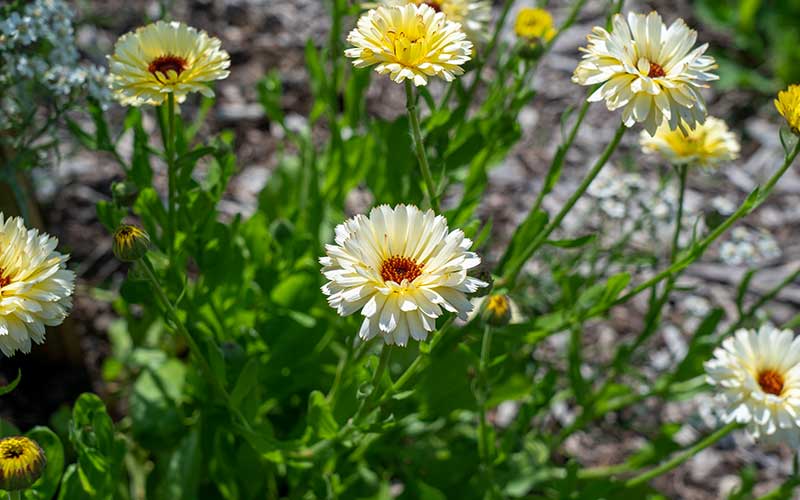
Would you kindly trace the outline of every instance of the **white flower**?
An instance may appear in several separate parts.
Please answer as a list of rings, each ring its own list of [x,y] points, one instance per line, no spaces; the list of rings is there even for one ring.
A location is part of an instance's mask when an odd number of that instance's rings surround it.
[[[380,0],[381,4],[389,6],[400,6],[411,3],[418,5],[426,4],[438,12],[442,12],[449,21],[461,24],[463,30],[471,41],[475,43],[489,39],[488,25],[491,20],[491,3],[485,0]]]
[[[473,307],[466,295],[488,284],[467,275],[468,270],[480,265],[480,257],[469,250],[472,243],[459,228],[450,232],[446,219],[430,210],[423,212],[412,205],[398,205],[394,208],[384,205],[371,209],[369,216],[357,215],[335,228],[335,245],[326,245],[327,256],[320,258],[323,274],[329,281],[321,289],[328,298],[328,302],[343,317],[360,310],[364,317],[359,336],[366,340],[380,334],[388,344],[406,345],[409,337],[423,341],[435,328],[436,319],[445,311],[454,312],[464,320]]]
[[[655,135],[651,135],[644,131],[640,134],[640,145],[645,153],[657,153],[674,165],[695,165],[703,167],[712,167],[724,162],[730,161],[738,157],[740,150],[738,139],[723,120],[710,116],[705,121],[686,133],[679,129],[671,130],[666,122],[659,126]]]
[[[20,218],[5,218],[0,212],[0,351],[7,356],[13,355],[15,351],[30,352],[32,342],[43,343],[45,335],[45,326],[56,326],[62,323],[71,307],[75,276],[73,272],[66,269],[67,256],[55,251],[58,242],[56,238],[26,228]]]
[[[799,443],[800,431],[800,340],[789,330],[781,330],[765,325],[757,331],[741,329],[723,341],[722,346],[714,351],[714,357],[705,364],[708,382],[721,390],[720,397],[725,405],[723,419],[726,423],[734,421],[748,425],[748,430],[754,438],[765,437]]]
[[[700,89],[707,86],[705,82],[719,79],[711,71],[717,67],[713,58],[704,54],[708,44],[692,49],[698,36],[695,30],[689,29],[681,18],[667,28],[658,13],[652,12],[648,15],[629,13],[627,21],[619,14],[614,17],[613,29],[610,33],[601,27],[595,27],[588,37],[588,47],[580,49],[585,53],[572,78],[574,82],[588,86],[603,84],[587,99],[592,102],[605,100],[609,110],[623,109],[623,122],[629,127],[639,121],[652,136],[664,119],[668,121],[670,129],[693,127],[705,120],[706,108]]]

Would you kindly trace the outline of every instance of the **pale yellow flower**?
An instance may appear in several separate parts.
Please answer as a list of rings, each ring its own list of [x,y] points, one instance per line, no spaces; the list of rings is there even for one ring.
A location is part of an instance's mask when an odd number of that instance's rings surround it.
[[[697,32],[688,28],[682,19],[678,19],[667,28],[658,13],[652,12],[648,15],[629,13],[627,20],[619,14],[613,18],[613,28],[611,32],[596,26],[588,37],[589,45],[581,50],[584,54],[572,77],[573,82],[587,86],[602,84],[588,99],[591,103],[604,100],[609,110],[622,109],[622,120],[629,128],[638,122],[652,135],[665,119],[671,129],[693,127],[705,120],[706,108],[700,89],[709,86],[705,83],[719,78],[711,72],[717,67],[713,58],[704,54],[709,44],[693,48],[697,38]]]
[[[466,296],[489,284],[466,274],[480,264],[480,256],[470,251],[472,243],[461,230],[449,230],[446,219],[430,210],[424,212],[412,205],[398,205],[394,208],[384,205],[372,209],[369,216],[359,215],[346,221],[335,228],[335,245],[326,245],[326,256],[320,259],[323,274],[329,281],[321,288],[329,303],[343,317],[360,310],[364,318],[358,336],[366,340],[380,334],[387,344],[406,345],[408,339],[423,340],[436,328],[436,319],[446,310],[466,319],[473,306]]]
[[[443,12],[448,20],[461,24],[463,30],[474,44],[489,38],[489,31],[488,26],[491,20],[491,2],[484,0],[382,0],[382,4],[388,6],[404,5],[411,3],[418,5],[426,4],[438,12]]]
[[[534,42],[540,40],[548,42],[554,37],[557,32],[554,26],[552,15],[546,10],[538,8],[523,8],[518,12],[515,24],[515,33],[521,38]]]
[[[793,133],[800,135],[800,85],[793,84],[789,86],[787,90],[780,91],[777,98],[774,102],[776,107],[779,112],[785,119]]]
[[[32,342],[43,343],[45,336],[45,326],[56,326],[62,323],[71,308],[75,277],[73,272],[66,269],[67,256],[55,251],[58,242],[56,238],[25,228],[21,218],[6,218],[0,212],[0,351],[7,356],[13,355],[15,351],[30,352]]]
[[[795,445],[800,444],[800,340],[789,330],[779,330],[770,326],[763,326],[758,331],[742,329],[723,341],[722,346],[714,350],[714,357],[705,364],[708,382],[719,390],[719,396],[724,404],[723,421],[736,422],[748,425],[748,430],[754,438],[767,438],[772,441],[783,441]]]
[[[392,80],[399,83],[410,79],[416,86],[427,85],[427,77],[436,76],[450,82],[458,75],[464,74],[461,66],[469,60],[472,46],[459,24],[447,20],[444,14],[426,5],[407,4],[393,7],[380,6],[363,14],[358,20],[357,28],[351,31],[347,38],[348,42],[356,47],[345,50],[345,56],[356,59],[352,63],[359,68],[374,66],[378,74],[389,74]]]
[[[674,165],[695,165],[705,167],[711,167],[734,159],[739,156],[740,146],[738,139],[723,120],[708,116],[704,123],[697,125],[694,130],[690,130],[685,133],[681,129],[671,130],[668,124],[664,123],[657,129],[656,134],[652,136],[643,130],[640,137],[640,145],[645,153],[658,153]]]
[[[214,93],[207,83],[226,78],[229,74],[230,59],[228,53],[222,49],[220,40],[179,22],[159,21],[123,35],[116,43],[114,54],[109,58],[111,86],[114,97],[124,105],[140,106],[144,104],[159,105],[166,101],[168,94],[173,93],[177,103],[183,102],[189,93],[198,92],[210,98]]]

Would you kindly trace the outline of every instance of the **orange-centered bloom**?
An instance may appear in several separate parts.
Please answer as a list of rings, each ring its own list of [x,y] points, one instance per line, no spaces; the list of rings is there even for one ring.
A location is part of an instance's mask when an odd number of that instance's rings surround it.
[[[472,243],[461,230],[449,230],[446,219],[430,210],[423,212],[413,205],[398,205],[394,208],[384,205],[372,209],[368,217],[360,214],[335,227],[335,245],[326,245],[326,256],[320,259],[323,274],[329,281],[321,288],[329,303],[343,317],[360,310],[364,318],[359,334],[365,340],[380,334],[388,344],[406,345],[409,337],[423,341],[435,328],[436,319],[446,311],[453,312],[463,319],[473,307],[466,295],[488,284],[466,274],[480,263],[478,255],[470,251]]]
[[[472,45],[458,23],[447,20],[444,13],[438,12],[427,4],[418,5],[411,3],[400,6],[380,6],[363,14],[358,20],[357,27],[348,34],[347,41],[355,47],[345,50],[345,56],[355,59],[352,63],[359,68],[373,66],[378,74],[389,74],[393,81],[400,83],[410,79],[417,86],[426,85],[430,76],[437,76],[449,82],[463,73],[462,65],[470,59]]]
[[[588,37],[589,45],[581,50],[585,53],[571,80],[583,86],[602,85],[587,99],[591,102],[604,100],[609,110],[622,109],[623,121],[628,128],[635,123],[642,123],[649,134],[654,135],[659,125],[666,120],[670,129],[693,127],[705,120],[706,106],[700,90],[719,77],[711,72],[717,67],[713,58],[704,54],[708,44],[693,48],[697,38],[697,32],[688,28],[682,19],[678,19],[667,28],[658,13],[652,11],[648,16],[630,13],[626,19],[618,13],[613,20],[612,32],[596,26]]]
[[[121,104],[139,106],[144,104],[159,105],[166,101],[168,94],[173,93],[176,101],[181,104],[189,93],[197,92],[210,97],[215,95],[207,83],[226,78],[229,74],[230,59],[228,53],[222,49],[220,40],[179,22],[159,21],[123,35],[116,43],[114,54],[109,58],[112,93]]]

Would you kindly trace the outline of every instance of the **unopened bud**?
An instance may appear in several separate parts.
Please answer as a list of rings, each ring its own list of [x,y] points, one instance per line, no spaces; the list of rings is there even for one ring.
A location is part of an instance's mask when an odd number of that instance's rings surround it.
[[[47,463],[45,453],[36,441],[23,436],[17,436],[0,439],[0,490],[13,491],[25,490],[35,483],[44,471]]]
[[[496,294],[488,297],[484,313],[484,318],[487,323],[494,326],[503,326],[509,323],[511,316],[511,305],[509,297],[503,294]]]
[[[115,232],[113,236],[113,254],[120,260],[124,262],[133,262],[142,258],[148,252],[150,245],[150,240],[149,236],[144,230],[132,225],[121,225]]]

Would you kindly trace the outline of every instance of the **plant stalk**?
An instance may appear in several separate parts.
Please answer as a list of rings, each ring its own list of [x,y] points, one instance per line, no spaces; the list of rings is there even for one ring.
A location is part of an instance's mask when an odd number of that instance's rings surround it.
[[[416,103],[416,96],[410,80],[406,80],[405,84],[407,104],[407,109],[411,126],[416,153],[427,189],[430,205],[439,214],[440,210],[436,187],[429,165],[422,137]]]

